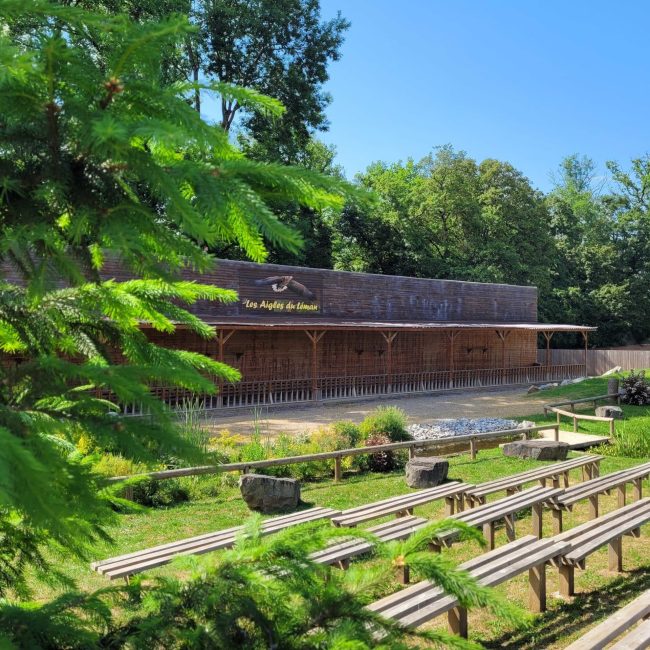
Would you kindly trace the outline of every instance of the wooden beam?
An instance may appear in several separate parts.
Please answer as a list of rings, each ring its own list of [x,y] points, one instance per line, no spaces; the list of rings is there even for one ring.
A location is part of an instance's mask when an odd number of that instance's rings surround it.
[[[224,363],[224,349],[226,344],[235,332],[235,329],[227,330],[223,329],[219,329],[216,331],[216,335],[218,346],[218,360],[220,363]],[[224,382],[220,377],[217,382],[218,389],[217,402],[218,407],[223,406],[223,399],[222,395]]]
[[[393,360],[392,351],[392,344],[398,333],[399,332],[384,331],[380,332],[386,343],[386,355],[387,353],[386,362],[386,389],[388,393],[392,393]]]
[[[554,332],[542,331],[542,333],[546,341],[546,367],[549,367],[551,365],[550,360],[550,343],[553,336]]]
[[[460,333],[460,330],[449,330],[445,333],[449,342],[448,353],[448,366],[450,375],[449,384],[449,389],[454,387],[455,358],[455,353],[454,344],[455,340]]]
[[[581,332],[584,342],[584,376],[588,376],[587,368],[588,364],[588,331],[583,331]]]
[[[311,372],[312,376],[311,387],[311,399],[315,401],[320,401],[319,376],[318,344],[327,331],[315,331],[303,330],[304,332],[312,343],[311,362]]]

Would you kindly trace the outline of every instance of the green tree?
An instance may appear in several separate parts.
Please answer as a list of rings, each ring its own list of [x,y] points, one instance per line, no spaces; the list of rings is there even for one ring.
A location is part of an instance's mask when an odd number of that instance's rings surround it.
[[[185,308],[198,299],[230,301],[236,298],[232,292],[183,280],[182,269],[206,270],[213,264],[205,249],[219,242],[235,242],[251,259],[264,259],[266,242],[297,251],[300,237],[277,220],[265,201],[284,199],[317,208],[340,205],[346,188],[338,181],[308,171],[250,162],[231,146],[223,129],[206,124],[185,100],[190,84],[165,85],[160,83],[163,54],[193,31],[183,17],[139,24],[122,15],[112,17],[44,0],[1,0],[0,15],[9,28],[0,34],[0,256],[4,275],[0,287],[0,348],[7,357],[1,367],[0,412],[0,593],[25,591],[24,571],[30,563],[44,573],[48,570],[38,545],[45,541],[52,550],[83,555],[89,541],[104,535],[115,497],[103,489],[74,445],[82,436],[98,447],[132,458],[150,459],[167,454],[190,458],[198,453],[182,440],[167,409],[148,392],[150,383],[174,386],[198,393],[215,391],[215,378],[237,379],[237,372],[207,357],[181,350],[163,349],[150,344],[141,325],[171,333],[179,324],[209,338],[214,332]],[[101,62],[92,50],[77,45],[72,35],[103,32],[106,45]],[[144,402],[153,419],[121,418],[117,403]],[[223,92],[254,108],[258,95],[222,86]],[[135,279],[117,283],[107,262],[116,259]]]

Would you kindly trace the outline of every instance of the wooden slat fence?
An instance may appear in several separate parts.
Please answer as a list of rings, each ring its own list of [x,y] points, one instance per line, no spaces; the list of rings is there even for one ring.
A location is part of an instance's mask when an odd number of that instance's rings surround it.
[[[650,350],[599,349],[587,350],[587,373],[591,376],[597,376],[617,366],[621,366],[622,370],[650,368]],[[552,365],[584,364],[585,353],[584,349],[550,349],[550,360]],[[546,364],[546,349],[538,349],[538,363]]]

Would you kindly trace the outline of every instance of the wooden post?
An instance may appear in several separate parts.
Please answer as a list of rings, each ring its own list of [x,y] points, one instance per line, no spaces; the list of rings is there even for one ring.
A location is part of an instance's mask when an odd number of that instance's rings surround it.
[[[575,573],[574,566],[572,565],[561,563],[559,566],[559,586],[560,594],[565,597],[572,597],[575,593],[575,579],[574,575]]]
[[[610,436],[612,439],[615,435],[615,424],[614,419],[611,419],[609,423],[609,430]]]
[[[502,383],[505,383],[505,366],[506,368],[505,359],[505,345],[506,339],[510,333],[510,330],[495,330],[497,335],[501,342],[501,367],[502,371],[501,375]]]
[[[599,500],[598,494],[589,496],[589,518],[594,519],[598,517],[599,511]]]
[[[559,417],[559,413],[558,416],[558,422],[556,426],[554,426],[554,439],[557,443],[559,440],[559,432],[560,428]]]
[[[484,524],[483,525],[483,535],[487,543],[488,550],[492,550],[495,548],[494,529],[494,522],[489,522]]]
[[[545,364],[547,368],[551,365],[550,360],[551,360],[550,345],[551,340],[553,336],[553,332],[542,331],[542,333],[546,341],[546,362]],[[548,381],[548,374],[547,379]]]
[[[471,440],[470,438],[470,454],[471,460],[475,460],[477,455],[477,443],[476,439],[472,438]]]
[[[540,613],[546,611],[546,562],[529,569],[529,606],[531,611],[535,613]]]
[[[588,331],[582,331],[581,333],[584,340],[584,376],[588,376]]]
[[[448,517],[454,514],[455,506],[455,502],[456,500],[454,496],[450,496],[445,498],[445,516]]]
[[[448,621],[449,631],[466,639],[468,635],[467,614],[467,610],[464,608],[459,606],[448,611]]]
[[[385,341],[387,346],[386,349],[386,389],[388,393],[392,393],[393,360],[392,355],[392,344],[398,333],[399,332],[383,332],[382,330],[381,334]]]
[[[311,391],[311,399],[314,401],[320,401],[320,392],[318,380],[319,378],[319,369],[318,344],[325,334],[325,331],[313,331],[303,330],[312,343],[312,351],[311,368],[312,372]]]
[[[553,534],[556,535],[562,532],[563,522],[563,511],[558,508],[552,508],[553,526]]]
[[[609,571],[620,573],[623,570],[622,553],[622,536],[619,536],[611,541],[608,545]]]
[[[410,580],[410,567],[405,564],[398,568],[398,582],[404,585],[409,584]]]
[[[342,477],[341,462],[341,456],[338,456],[334,458],[334,479],[335,483],[340,481]]]
[[[224,349],[227,342],[235,332],[235,330],[231,330],[227,331],[220,328],[217,332],[218,354],[218,360],[220,363],[224,363]],[[224,382],[220,377],[218,380],[218,389],[217,404],[220,408],[223,404],[223,399],[222,395]]]
[[[574,416],[573,419],[573,431],[576,432],[578,431],[578,421],[576,416]]]
[[[618,508],[624,507],[626,502],[626,482],[617,487],[617,494]]]
[[[449,373],[449,388],[454,388],[455,357],[455,351],[454,344],[456,337],[460,334],[460,330],[451,330],[446,333],[449,344],[449,357],[448,361]]]
[[[543,508],[541,503],[537,503],[532,505],[532,534],[536,536],[539,539],[541,539],[543,535]]]
[[[513,541],[516,539],[515,520],[515,514],[513,513],[504,517],[504,521],[506,534],[508,541]]]
[[[643,479],[641,478],[636,478],[633,483],[634,495],[634,500],[637,501],[641,499],[642,497],[642,485]]]

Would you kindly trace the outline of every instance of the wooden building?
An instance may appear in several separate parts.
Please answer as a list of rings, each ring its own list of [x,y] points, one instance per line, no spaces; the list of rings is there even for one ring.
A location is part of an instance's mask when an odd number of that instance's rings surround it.
[[[548,354],[545,363],[537,363],[538,334],[542,336],[548,351],[554,332],[576,332],[582,334],[586,349],[590,327],[537,323],[537,289],[533,287],[400,277],[220,260],[213,273],[189,277],[198,281],[236,290],[240,299],[231,305],[205,301],[196,304],[191,310],[216,329],[216,338],[208,341],[181,329],[172,336],[151,332],[151,339],[163,345],[199,351],[241,370],[241,383],[221,385],[219,395],[203,397],[207,408],[266,405],[315,400],[351,399],[391,394],[420,393],[452,389],[546,382],[584,376],[585,364],[552,365]],[[166,390],[163,397],[172,404],[178,404],[188,396]]]

